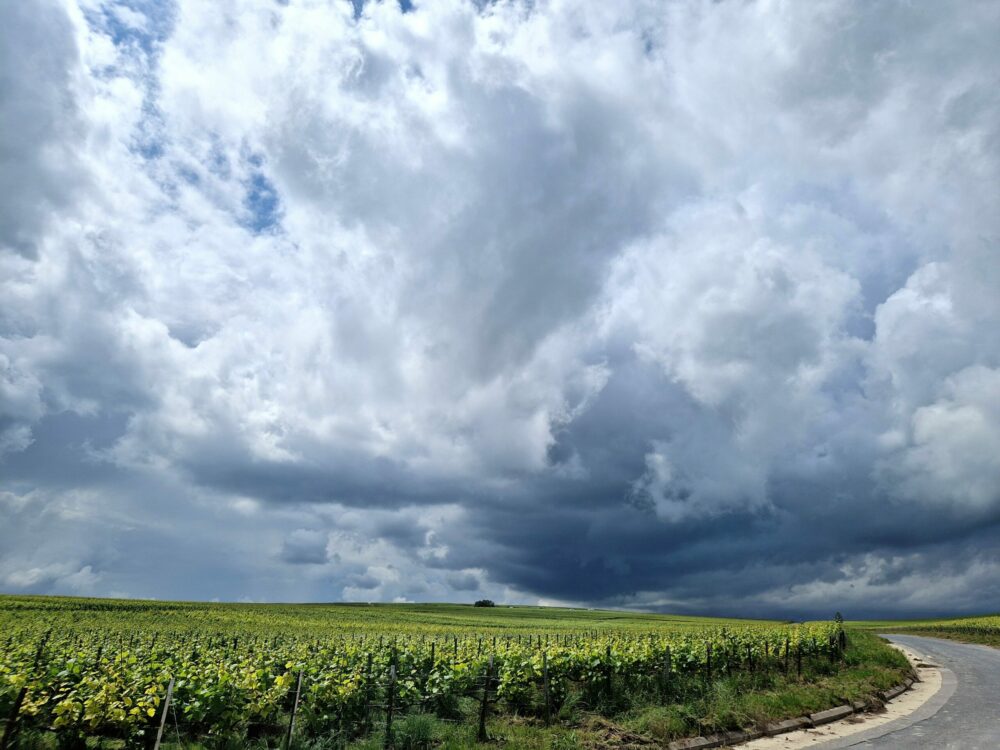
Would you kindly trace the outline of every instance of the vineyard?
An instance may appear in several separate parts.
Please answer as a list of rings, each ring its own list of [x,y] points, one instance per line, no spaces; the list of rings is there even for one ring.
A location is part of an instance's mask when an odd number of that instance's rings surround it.
[[[866,627],[878,629],[897,629],[901,630],[916,629],[929,632],[942,631],[965,633],[971,635],[989,635],[1000,636],[1000,614],[990,616],[921,620],[881,621],[862,622],[858,624]]]
[[[0,716],[5,717],[3,743],[13,748],[20,737],[49,735],[57,747],[92,747],[96,737],[129,748],[153,748],[161,731],[172,742],[219,746],[236,738],[280,747],[294,737],[327,737],[342,743],[377,734],[385,747],[394,746],[393,722],[414,713],[479,724],[480,739],[485,739],[487,719],[497,713],[528,717],[540,723],[553,722],[567,700],[596,711],[614,704],[616,693],[642,691],[666,703],[703,688],[720,676],[737,674],[801,674],[804,662],[832,664],[842,656],[845,637],[838,623],[784,624],[673,618],[609,612],[501,608],[473,616],[470,607],[252,606],[0,597]]]
[[[858,622],[855,626],[883,632],[909,632],[986,644],[1000,647],[1000,615],[989,616],[919,620],[879,621]]]

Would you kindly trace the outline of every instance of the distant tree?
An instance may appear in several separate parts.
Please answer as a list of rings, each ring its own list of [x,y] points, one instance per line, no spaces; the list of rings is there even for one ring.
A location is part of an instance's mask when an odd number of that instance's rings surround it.
[[[496,607],[495,603],[491,600],[487,599],[482,599],[475,602],[474,605],[476,607]]]
[[[842,625],[844,621],[842,614],[838,611],[839,612],[836,612],[834,620],[838,625]]]

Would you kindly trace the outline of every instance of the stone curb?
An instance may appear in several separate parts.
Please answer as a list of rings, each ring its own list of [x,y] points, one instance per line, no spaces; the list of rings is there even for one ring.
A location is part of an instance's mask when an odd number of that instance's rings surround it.
[[[844,705],[819,712],[808,715],[813,726],[817,726],[833,722],[847,717],[854,713],[853,707],[849,705]]]
[[[803,716],[769,724],[764,727],[764,734],[768,736],[772,736],[811,727],[811,722],[808,716]]]
[[[667,746],[667,750],[706,750],[712,748],[728,747],[757,739],[763,736],[773,736],[793,731],[810,728],[843,719],[853,714],[865,712],[873,708],[873,701],[855,701],[849,705],[843,705],[808,715],[766,725],[763,730],[752,730],[729,732],[702,737],[687,738],[671,742]],[[885,702],[890,701],[910,689],[914,683],[913,678],[908,678],[902,683],[877,695]]]
[[[907,687],[905,684],[901,684],[882,692],[881,695],[886,702],[890,701],[897,697],[906,691]]]

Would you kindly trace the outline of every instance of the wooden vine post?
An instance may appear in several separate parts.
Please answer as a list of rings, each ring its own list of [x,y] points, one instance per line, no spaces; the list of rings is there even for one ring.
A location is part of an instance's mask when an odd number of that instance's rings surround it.
[[[546,726],[551,722],[551,710],[550,691],[549,672],[547,662],[547,653],[543,651],[543,680],[544,710],[544,715]]]
[[[436,655],[435,642],[431,643],[428,665],[426,674],[423,678],[421,691],[422,693],[421,705],[425,706],[430,700],[428,693],[428,685],[432,678],[435,669]]]
[[[480,709],[479,722],[477,737],[477,742],[484,742],[488,741],[488,737],[486,729],[486,723],[488,712],[490,686],[492,681],[494,661],[494,657],[491,654],[485,675],[481,705]]]
[[[172,698],[172,695],[175,683],[175,678],[171,677],[168,685],[165,699],[163,705],[160,722],[154,745],[154,750],[159,750],[165,727],[167,716]]]
[[[363,731],[366,735],[370,728],[371,716],[372,678],[373,656],[371,652],[367,652],[366,665],[364,681],[365,687],[365,701],[363,719]]]
[[[303,678],[303,671],[299,670],[297,679],[297,683],[295,695],[287,731],[285,742],[285,748],[286,750],[290,747],[293,734],[296,714],[299,704],[301,693],[301,689]]]
[[[394,743],[392,727],[396,684],[396,665],[391,663],[390,668],[388,692],[386,710],[386,724],[384,742],[384,748],[388,749],[393,747]]]
[[[670,677],[672,668],[672,654],[669,646],[667,646],[664,655],[662,673],[662,689],[665,696],[669,690]]]
[[[609,643],[606,648],[605,680],[606,682],[606,694],[609,700],[613,698],[613,690],[612,679],[613,669],[611,647]]]

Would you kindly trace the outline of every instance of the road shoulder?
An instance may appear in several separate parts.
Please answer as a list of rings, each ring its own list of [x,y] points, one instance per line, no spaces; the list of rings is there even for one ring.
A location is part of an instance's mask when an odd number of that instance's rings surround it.
[[[899,730],[930,717],[944,705],[954,692],[957,680],[951,670],[934,665],[915,649],[897,644],[892,644],[905,654],[920,676],[920,681],[915,683],[912,688],[887,704],[884,712],[854,714],[848,718],[818,727],[760,739],[734,746],[742,750],[798,750],[802,748],[820,747],[824,750],[837,750]]]

